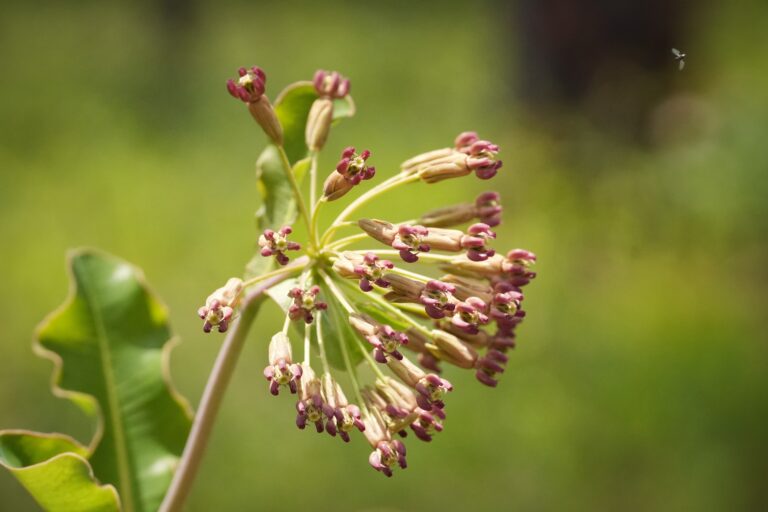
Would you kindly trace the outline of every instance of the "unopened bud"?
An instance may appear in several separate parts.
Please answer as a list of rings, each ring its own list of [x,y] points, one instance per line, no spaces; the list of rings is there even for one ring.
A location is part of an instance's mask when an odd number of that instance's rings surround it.
[[[358,221],[358,226],[370,236],[376,240],[386,245],[391,245],[398,233],[398,229],[390,223],[385,221],[374,219],[362,219]]]
[[[387,278],[393,291],[400,296],[412,302],[419,303],[425,284],[407,277],[396,274],[389,274]]]
[[[333,100],[322,96],[314,101],[309,112],[305,131],[306,143],[311,151],[319,151],[324,147],[329,134],[333,119]]]
[[[441,358],[461,368],[473,368],[478,357],[478,352],[457,337],[444,331],[436,329],[432,331],[432,337],[434,345],[440,352],[445,354],[449,357],[441,357]]]
[[[402,163],[401,166],[402,171],[407,174],[412,174],[419,170],[422,167],[447,161],[451,161],[455,151],[450,148],[444,148],[435,150],[420,154]]]
[[[451,156],[442,161],[440,161],[419,167],[418,172],[419,177],[426,183],[435,183],[447,179],[462,177],[470,174],[472,170],[467,163],[467,156],[458,152],[454,152]]]
[[[283,131],[272,105],[266,95],[261,95],[259,99],[248,103],[248,109],[252,116],[271,140],[280,147],[283,143]]]
[[[476,215],[476,209],[474,205],[470,204],[460,204],[434,210],[426,213],[419,219],[420,224],[430,227],[449,227],[459,225],[470,221],[474,219]]]

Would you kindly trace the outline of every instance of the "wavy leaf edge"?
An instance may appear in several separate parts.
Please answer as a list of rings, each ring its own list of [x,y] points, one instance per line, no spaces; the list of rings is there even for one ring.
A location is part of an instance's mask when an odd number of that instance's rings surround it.
[[[33,352],[41,358],[50,360],[54,365],[50,383],[51,391],[54,396],[72,401],[77,405],[77,400],[86,400],[93,406],[94,416],[96,420],[96,429],[88,446],[89,455],[95,450],[102,438],[104,429],[104,412],[95,397],[89,394],[65,389],[59,386],[63,369],[63,361],[60,355],[42,346],[40,342],[41,334],[54,318],[66,311],[73,303],[77,294],[77,281],[73,268],[73,262],[77,257],[90,254],[115,261],[128,266],[133,273],[137,281],[144,290],[155,299],[162,310],[164,320],[169,319],[169,308],[149,284],[142,269],[131,263],[99,249],[86,247],[67,250],[66,258],[66,266],[69,285],[67,295],[63,303],[45,316],[34,330]],[[189,420],[194,419],[194,410],[189,402],[175,387],[171,379],[170,362],[171,350],[182,341],[178,336],[172,335],[163,346],[161,353],[161,363],[162,377],[170,395],[182,409]]]

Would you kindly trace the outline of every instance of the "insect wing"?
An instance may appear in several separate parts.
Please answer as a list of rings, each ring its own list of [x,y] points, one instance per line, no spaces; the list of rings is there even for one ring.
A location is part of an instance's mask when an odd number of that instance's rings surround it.
[[[677,49],[676,48],[672,48],[671,51],[673,55],[677,58],[678,58],[681,56],[681,52]]]
[[[679,70],[682,71],[685,65],[685,60],[681,59],[679,61]]]

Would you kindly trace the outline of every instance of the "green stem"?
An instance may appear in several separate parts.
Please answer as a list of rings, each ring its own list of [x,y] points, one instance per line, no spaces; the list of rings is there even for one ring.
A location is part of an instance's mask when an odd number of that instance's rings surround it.
[[[418,255],[419,259],[422,259],[449,263],[453,261],[456,256],[424,252],[419,252]],[[360,254],[364,254],[371,252],[377,255],[386,256],[399,256],[400,252],[398,250],[388,249],[368,249],[364,250],[354,250],[350,252]]]
[[[317,150],[310,153],[310,197],[310,204],[313,209],[316,208],[317,194],[317,176],[318,154]]]
[[[294,264],[286,267],[281,268],[265,274],[257,276],[243,282],[243,290],[253,285],[270,278],[282,275],[282,274],[294,272],[297,270],[296,266],[304,266],[309,260],[306,255],[294,260]]]
[[[348,314],[356,313],[355,309],[349,304],[339,288],[327,274],[323,273],[323,277],[329,287],[334,293],[337,299],[346,310]],[[359,338],[358,336],[354,336],[354,338],[370,367],[382,380],[385,376],[379,368],[377,363],[370,354],[368,349]],[[341,344],[344,349],[345,342],[342,339]]]
[[[313,203],[311,218],[311,229],[310,238],[312,241],[314,249],[319,252],[320,248],[318,240],[318,231],[319,213],[321,206],[327,202],[325,197],[321,197],[317,202]]]
[[[351,362],[345,340],[340,339],[339,342],[345,366],[348,372],[353,385],[353,389],[359,405],[362,409],[365,405],[360,389],[361,390],[356,371]],[[335,290],[339,297],[338,290],[330,277],[325,273],[321,271],[321,276],[331,289]],[[318,339],[321,335],[321,328],[318,321]]]
[[[398,174],[393,177],[381,183],[360,196],[343,210],[330,226],[321,239],[321,245],[329,241],[333,234],[352,213],[369,201],[378,196],[402,185],[416,181],[420,178],[417,174],[406,176]]]
[[[432,332],[406,313],[390,303],[374,291],[370,292],[364,292],[350,283],[343,283],[349,288],[354,290],[365,296],[367,298],[372,300],[388,311],[394,314],[411,325],[413,327],[430,338],[432,337]]]
[[[333,242],[326,247],[325,250],[330,250],[335,251],[340,249],[349,244],[369,238],[369,235],[366,233],[362,233],[358,234],[345,237],[340,239]]]
[[[301,215],[303,218],[308,231],[312,236],[312,228],[309,215],[300,189],[296,180],[289,160],[284,148],[281,146],[277,146],[285,172],[290,184]],[[309,239],[314,239],[311,235]]]
[[[265,291],[279,282],[286,276],[276,276],[264,282],[245,297],[242,303],[240,317],[231,327],[225,339],[208,380],[179,464],[167,493],[160,507],[160,512],[176,512],[180,511],[190,491],[206,448],[218,412],[227,387],[234,372],[235,367],[250,328],[256,316],[261,301],[266,297]]]
[[[318,311],[315,321],[317,339],[323,371],[326,373],[330,373],[330,366],[328,362],[326,353],[324,340],[322,335],[321,318],[322,313]]]

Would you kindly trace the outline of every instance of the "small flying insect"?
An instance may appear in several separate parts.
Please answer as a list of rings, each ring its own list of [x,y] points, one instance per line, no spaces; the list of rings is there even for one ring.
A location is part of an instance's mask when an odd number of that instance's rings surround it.
[[[672,48],[671,51],[675,59],[675,60],[679,62],[679,70],[682,71],[685,65],[685,62],[686,54],[675,48]]]

